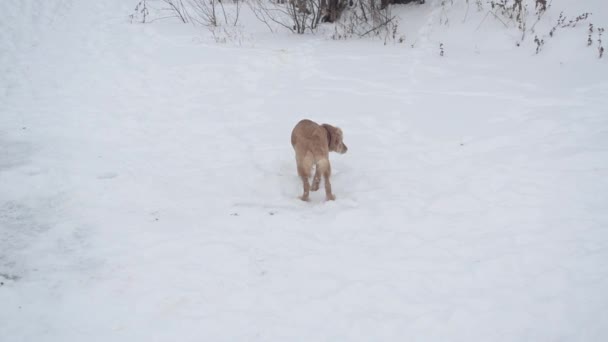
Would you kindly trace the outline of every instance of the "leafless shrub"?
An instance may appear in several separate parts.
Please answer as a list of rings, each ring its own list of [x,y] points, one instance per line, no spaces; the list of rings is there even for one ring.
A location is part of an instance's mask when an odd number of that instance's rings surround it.
[[[140,0],[135,7],[134,13],[129,16],[132,22],[137,21],[145,23],[168,18],[177,18],[184,23],[192,23],[208,27],[216,27],[222,25],[236,26],[239,19],[241,0]],[[230,10],[224,5],[230,3]]]
[[[186,6],[184,5],[183,0],[140,0],[137,4],[133,13],[129,17],[132,23],[135,21],[143,23],[147,23],[163,19],[172,18],[174,17],[185,23],[189,22],[189,14]]]
[[[543,12],[547,10],[548,6],[547,0],[535,0],[535,7],[537,11],[537,15],[539,12]]]
[[[142,23],[146,23],[149,15],[148,3],[147,0],[142,0],[140,1],[139,1],[134,9],[134,12],[128,16],[130,17],[131,23],[136,20],[136,21],[140,21]]]
[[[383,38],[385,44],[390,40],[403,42],[406,38],[398,36],[398,21],[396,17],[392,15],[391,6],[383,6],[381,0],[354,0],[349,7],[343,14],[342,18],[336,24],[335,32],[332,39],[345,39],[351,37],[376,37]]]
[[[535,36],[534,41],[536,45],[536,54],[539,54],[545,42],[544,43],[544,39],[541,39],[537,36]]]
[[[545,39],[553,38],[558,30],[563,28],[574,27],[581,22],[585,20],[589,17],[590,13],[584,13],[570,20],[561,12],[557,20],[557,22],[551,29],[548,34],[542,37],[535,36],[534,41],[536,45],[536,54],[540,53],[545,43]],[[591,35],[593,31],[593,26],[591,23],[589,27],[588,45],[591,45]]]
[[[286,1],[278,0],[274,2],[271,0],[253,0],[249,5],[255,16],[267,26],[272,32],[272,22],[295,33],[302,34],[308,31],[314,32],[320,23],[323,12],[327,6],[325,0],[290,0]]]
[[[603,32],[606,30],[603,28],[598,28],[598,46],[599,58],[603,58],[604,48],[602,44],[602,38]]]
[[[515,43],[519,47],[526,39],[527,35],[532,35],[534,39],[536,54],[539,54],[549,39],[554,37],[560,29],[569,28],[574,28],[587,20],[592,14],[588,12],[583,13],[573,18],[569,18],[561,12],[556,22],[546,34],[541,34],[537,33],[536,27],[552,6],[552,0],[486,0],[489,7],[488,11],[477,27],[479,29],[488,16],[492,16],[500,22],[507,28],[514,27],[518,29],[521,33],[521,38]],[[587,45],[590,46],[594,42],[592,37],[595,28],[590,23],[587,38]],[[479,11],[482,11],[484,4],[479,0],[475,0]],[[530,8],[534,7],[534,14],[532,15]],[[467,3],[472,0],[466,0]]]
[[[553,26],[549,33],[549,36],[552,37],[554,36],[556,30],[563,25],[563,24],[566,19],[563,14],[563,12],[561,12],[558,18],[557,23],[557,24]]]
[[[168,7],[169,5],[168,9],[166,9],[170,11],[184,23],[190,22],[189,21],[189,14],[186,7],[183,2],[182,0],[162,0]]]
[[[529,22],[529,15],[528,4],[523,2],[523,0],[492,0],[490,3],[493,13],[496,17],[500,16],[505,19],[505,20],[514,24],[522,34],[519,43],[525,40]]]
[[[549,32],[549,37],[553,37],[558,29],[565,28],[572,28],[577,26],[581,22],[587,20],[591,13],[584,13],[572,19],[568,20],[566,16],[561,12],[556,23]]]
[[[477,0],[475,1],[477,9],[480,13],[483,9],[483,7],[482,0]]]
[[[241,1],[238,0],[234,1],[234,11],[228,11],[224,5],[224,1],[218,0],[188,0],[193,13],[190,17],[195,23],[208,27],[215,27],[227,25],[230,26],[236,26],[239,18]]]
[[[491,9],[495,11],[495,13],[500,13],[502,16],[515,21],[518,25],[524,25],[525,20],[528,14],[527,4],[523,4],[523,0],[491,0],[490,3]]]
[[[302,34],[306,32],[315,32],[321,23],[335,23],[334,32],[330,38],[338,40],[347,39],[351,37],[362,37],[371,36],[384,38],[385,42],[392,40],[404,42],[405,38],[398,35],[398,24],[396,19],[391,13],[390,3],[406,3],[414,1],[424,3],[424,0],[252,0],[249,5],[257,18],[266,24],[269,29],[273,32],[273,26],[283,27],[295,33]]]

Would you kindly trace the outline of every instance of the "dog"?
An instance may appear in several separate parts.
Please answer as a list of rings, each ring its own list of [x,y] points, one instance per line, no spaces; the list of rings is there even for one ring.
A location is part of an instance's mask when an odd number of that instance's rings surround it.
[[[309,201],[309,191],[317,191],[319,188],[321,177],[323,177],[325,181],[326,200],[335,200],[335,196],[332,192],[330,181],[331,167],[329,160],[329,151],[345,154],[348,149],[343,140],[343,133],[341,129],[327,124],[318,124],[308,119],[304,119],[297,123],[292,132],[291,137],[291,143],[295,151],[297,167],[297,172],[303,183],[303,195],[299,198],[304,201]],[[311,187],[309,180],[313,165],[315,165],[316,169]]]

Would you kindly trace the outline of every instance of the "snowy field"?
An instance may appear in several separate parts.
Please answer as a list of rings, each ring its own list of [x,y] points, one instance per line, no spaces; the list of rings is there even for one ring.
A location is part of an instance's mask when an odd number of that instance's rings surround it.
[[[531,341],[608,342],[608,56],[601,59],[586,44],[586,25],[562,31],[535,56],[533,45],[514,47],[514,33],[483,13],[470,13],[463,21],[464,7],[441,11],[437,1],[401,7],[406,43],[361,40],[333,41],[323,34],[298,36],[285,33],[268,34],[262,25],[244,33],[242,43],[215,44],[204,29],[168,20],[132,25],[127,18],[137,1],[3,0],[0,4],[0,316],[0,341]],[[311,194],[311,202],[303,203],[290,140],[291,129],[302,117],[342,127],[349,153],[332,155],[334,202],[324,202],[324,190]],[[592,10],[594,24],[608,26],[608,6],[601,1],[555,1],[547,22],[554,22],[562,8],[572,15]],[[453,14],[451,27],[437,24]],[[444,43],[445,56],[439,57],[439,42]]]

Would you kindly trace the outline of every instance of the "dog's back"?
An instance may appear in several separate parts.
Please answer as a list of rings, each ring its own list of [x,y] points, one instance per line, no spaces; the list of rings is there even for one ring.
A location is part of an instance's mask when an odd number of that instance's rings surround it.
[[[291,137],[291,142],[296,154],[297,159],[306,157],[306,154],[310,153],[314,163],[328,156],[328,141],[327,132],[318,124],[310,120],[304,119],[299,122],[294,128]]]

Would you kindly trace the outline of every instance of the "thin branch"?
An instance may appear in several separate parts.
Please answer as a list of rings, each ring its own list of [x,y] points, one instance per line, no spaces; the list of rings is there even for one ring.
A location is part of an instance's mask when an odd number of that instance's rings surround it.
[[[359,37],[363,37],[372,32],[375,31],[381,27],[385,26],[396,18],[395,15],[384,22],[375,27],[374,27],[371,29],[362,34],[359,34]]]

